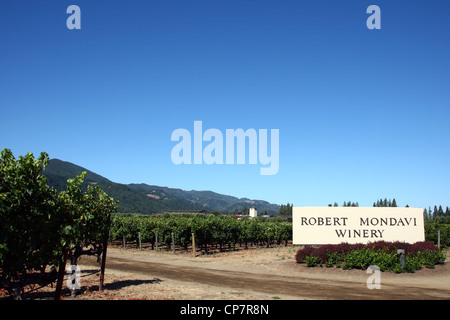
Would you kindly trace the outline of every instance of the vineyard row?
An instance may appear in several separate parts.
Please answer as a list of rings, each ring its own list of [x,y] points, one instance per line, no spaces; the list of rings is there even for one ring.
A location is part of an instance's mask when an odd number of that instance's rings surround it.
[[[268,246],[272,244],[287,245],[288,241],[292,239],[292,223],[284,221],[267,221],[260,219],[248,219],[238,220],[231,216],[197,215],[188,216],[184,215],[174,215],[166,217],[116,214],[112,216],[111,233],[111,240],[116,241],[139,242],[139,240],[143,242],[150,243],[154,249],[157,234],[157,242],[170,248],[172,241],[186,250],[192,245],[192,235],[194,235],[196,247],[201,248],[206,251],[212,246],[234,245],[238,244],[247,246],[251,244],[264,245]]]

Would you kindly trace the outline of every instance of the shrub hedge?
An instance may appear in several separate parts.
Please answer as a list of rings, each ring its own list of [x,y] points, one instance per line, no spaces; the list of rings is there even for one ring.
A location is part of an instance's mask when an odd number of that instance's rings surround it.
[[[336,267],[346,269],[366,269],[371,265],[377,265],[381,271],[408,272],[413,272],[423,267],[432,268],[437,264],[442,264],[445,260],[445,255],[431,242],[427,241],[411,244],[403,242],[393,242],[380,241],[366,244],[353,244],[343,243],[335,245],[325,245],[318,247],[306,247],[300,250],[296,254],[296,262],[303,263],[310,267],[322,266],[331,267]],[[398,249],[405,249],[405,264],[402,269],[400,259],[397,253]]]

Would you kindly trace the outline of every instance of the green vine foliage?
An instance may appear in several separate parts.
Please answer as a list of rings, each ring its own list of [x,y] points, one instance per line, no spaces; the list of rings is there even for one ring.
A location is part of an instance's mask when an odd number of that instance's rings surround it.
[[[48,154],[42,152],[36,160],[31,152],[15,159],[10,149],[3,149],[1,153],[0,170],[0,285],[10,290],[13,282],[20,288],[14,291],[16,295],[20,295],[22,281],[30,272],[39,271],[44,274],[49,267],[56,279],[56,270],[64,260],[64,253],[68,252],[69,256],[77,258],[86,251],[86,246],[92,247],[88,252],[98,251],[106,240],[110,229],[111,213],[115,212],[118,204],[98,187],[88,187],[87,191],[83,193],[80,188],[81,184],[84,180],[86,173],[82,173],[74,179],[68,179],[67,190],[60,193],[48,186],[47,179],[42,173],[49,160]]]
[[[111,223],[111,213],[117,209],[118,203],[110,197],[99,187],[88,186],[86,192],[82,192],[81,186],[87,173],[83,172],[74,179],[67,180],[67,190],[60,193],[60,198],[64,204],[65,216],[67,220],[63,241],[64,244],[68,250],[68,254],[72,264],[76,264],[79,257],[83,254],[100,254],[103,244],[107,241]]]
[[[10,150],[6,149],[1,151],[0,176],[0,267],[2,278],[7,279],[15,278],[31,269],[42,270],[48,265],[55,267],[59,259],[58,255],[62,250],[64,243],[59,235],[64,233],[64,216],[63,205],[55,190],[48,186],[45,176],[40,175],[48,160],[48,155],[43,152],[37,160],[30,152],[25,156],[20,156],[16,161]]]
[[[192,243],[192,232],[195,236],[196,246],[205,247],[209,245],[230,245],[238,243],[264,243],[268,245],[273,242],[278,244],[285,243],[292,239],[292,223],[284,221],[265,221],[261,219],[248,219],[238,220],[233,217],[227,216],[205,215],[178,215],[146,216],[131,214],[115,214],[112,219],[111,232],[111,236],[113,240],[122,240],[124,236],[128,241],[137,241],[138,233],[141,232],[141,241],[154,243],[156,232],[158,235],[158,242],[162,244],[170,245],[172,240],[171,236],[173,231],[175,243],[185,247],[185,248]]]

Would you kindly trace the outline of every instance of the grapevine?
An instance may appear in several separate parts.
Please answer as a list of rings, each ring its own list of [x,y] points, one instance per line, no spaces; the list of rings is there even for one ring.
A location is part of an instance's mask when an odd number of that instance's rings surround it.
[[[274,221],[266,221],[262,219],[246,219],[238,220],[233,216],[223,216],[196,214],[174,215],[149,216],[133,214],[114,214],[112,218],[111,231],[111,241],[120,241],[124,246],[124,238],[127,243],[134,242],[138,248],[138,234],[140,233],[142,242],[149,242],[154,249],[157,234],[159,244],[165,246],[169,251],[172,244],[172,232],[176,243],[186,251],[192,244],[192,234],[194,234],[196,247],[206,252],[212,247],[218,247],[221,251],[227,246],[245,245],[246,249],[250,245],[264,246],[268,247],[272,245],[287,245],[292,238],[292,223],[281,219]]]

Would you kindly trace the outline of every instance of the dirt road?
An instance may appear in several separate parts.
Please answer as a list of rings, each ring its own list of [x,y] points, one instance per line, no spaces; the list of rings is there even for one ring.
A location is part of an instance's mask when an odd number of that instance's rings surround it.
[[[360,270],[343,270],[332,268],[311,268],[295,263],[292,248],[274,248],[265,250],[254,250],[247,252],[238,252],[193,258],[188,254],[174,256],[167,253],[158,253],[147,251],[113,249],[109,250],[107,262],[107,276],[118,272],[123,275],[132,274],[135,279],[152,277],[160,282],[166,282],[166,290],[180,293],[171,298],[180,299],[208,299],[208,292],[214,300],[222,298],[216,294],[232,290],[240,293],[236,298],[243,299],[264,298],[268,299],[275,297],[285,299],[444,299],[450,299],[450,268],[447,263],[432,270],[428,269],[421,270],[413,274],[397,274],[381,272],[381,289],[368,289],[366,282],[370,275]],[[96,264],[94,260],[85,259],[81,262],[87,266]],[[134,286],[134,291],[144,297],[139,286]],[[155,290],[156,287],[148,287],[144,290]],[[205,290],[204,294],[199,294],[199,290]],[[192,290],[196,291],[191,295]]]

